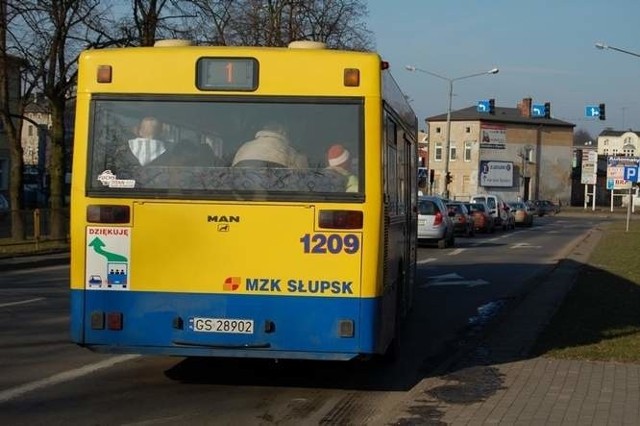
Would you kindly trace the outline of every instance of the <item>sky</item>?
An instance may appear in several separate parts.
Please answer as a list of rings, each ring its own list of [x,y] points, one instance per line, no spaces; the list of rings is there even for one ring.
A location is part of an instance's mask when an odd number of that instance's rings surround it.
[[[409,99],[418,118],[420,129],[425,129],[425,117],[446,113],[449,85],[447,81],[424,73],[407,71],[404,66],[411,65],[452,79],[499,68],[499,73],[454,81],[453,110],[474,106],[481,100],[494,98],[497,107],[514,107],[524,98],[531,97],[534,104],[551,103],[551,117],[576,124],[575,130],[586,130],[595,139],[604,128],[640,131],[640,0],[401,0],[368,0],[368,28],[373,34],[376,50],[390,65],[391,73]],[[606,104],[606,120],[586,118],[585,107]],[[609,49],[602,50],[595,47],[597,42],[638,54],[637,56]]]

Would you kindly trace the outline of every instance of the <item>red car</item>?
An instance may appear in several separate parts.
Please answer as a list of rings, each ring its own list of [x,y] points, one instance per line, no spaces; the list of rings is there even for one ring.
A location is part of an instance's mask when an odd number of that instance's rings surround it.
[[[470,214],[467,208],[464,203],[460,202],[449,202],[446,204],[450,213],[454,213],[452,219],[454,223],[454,232],[459,235],[470,237],[474,236],[475,230],[474,223]]]
[[[464,203],[469,211],[473,221],[475,230],[480,232],[489,233],[493,233],[495,230],[495,225],[493,216],[490,214],[486,205],[481,203]]]

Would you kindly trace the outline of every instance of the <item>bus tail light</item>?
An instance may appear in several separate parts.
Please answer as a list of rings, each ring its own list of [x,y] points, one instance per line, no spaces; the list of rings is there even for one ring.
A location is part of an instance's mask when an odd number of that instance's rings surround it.
[[[94,223],[130,223],[130,207],[125,205],[89,205],[87,208],[87,222]]]
[[[344,86],[349,87],[358,87],[360,84],[360,76],[359,69],[353,68],[344,68]]]
[[[107,327],[109,330],[113,330],[117,331],[122,330],[123,326],[123,314],[120,312],[111,312],[107,313]]]
[[[102,330],[105,328],[105,324],[104,313],[99,311],[96,311],[91,313],[90,319],[91,329],[96,330]]]
[[[339,336],[341,337],[350,338],[354,337],[355,332],[355,328],[354,321],[352,320],[340,320],[339,323]]]
[[[97,69],[97,82],[100,83],[111,83],[112,81],[112,67],[109,65],[99,65]]]
[[[362,211],[340,210],[320,210],[319,215],[319,225],[321,228],[336,229],[361,229],[363,226],[363,215]]]

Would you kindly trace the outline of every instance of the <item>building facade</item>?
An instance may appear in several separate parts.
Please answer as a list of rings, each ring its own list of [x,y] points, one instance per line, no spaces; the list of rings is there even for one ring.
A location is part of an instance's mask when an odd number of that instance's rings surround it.
[[[445,189],[445,173],[447,162],[451,178],[448,188],[450,199],[468,200],[470,196],[480,193],[495,193],[507,200],[547,199],[567,204],[571,198],[572,149],[574,124],[557,119],[532,116],[532,98],[525,98],[515,108],[495,107],[494,113],[479,112],[475,106],[451,112],[450,117],[451,132],[448,159],[445,153],[447,142],[447,116],[443,114],[427,118],[429,149],[429,165],[434,171],[431,194],[443,194]]]
[[[618,156],[633,157],[640,155],[640,132],[636,132],[631,130],[619,131],[608,128],[602,131],[598,136],[597,147],[598,155],[609,156],[614,157]]]

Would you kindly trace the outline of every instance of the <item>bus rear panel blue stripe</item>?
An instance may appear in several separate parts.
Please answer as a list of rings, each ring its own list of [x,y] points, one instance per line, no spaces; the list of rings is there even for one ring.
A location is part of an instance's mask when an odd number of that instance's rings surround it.
[[[275,296],[177,293],[120,291],[93,291],[73,290],[71,296],[71,335],[74,342],[101,352],[128,353],[126,352],[187,356],[224,356],[327,359],[351,359],[359,355],[375,353],[381,345],[376,340],[379,324],[371,321],[380,316],[380,304],[377,298],[330,298]],[[249,319],[254,320],[254,334],[231,334],[195,332],[189,328],[189,319],[195,317]],[[121,312],[123,316],[123,329],[119,331],[105,329],[96,331],[91,328],[91,316],[93,312]],[[355,325],[353,338],[339,337],[339,324],[340,320],[353,320]],[[265,324],[270,320],[275,326],[271,332],[266,331]],[[182,320],[183,329],[176,328],[177,317]]]

